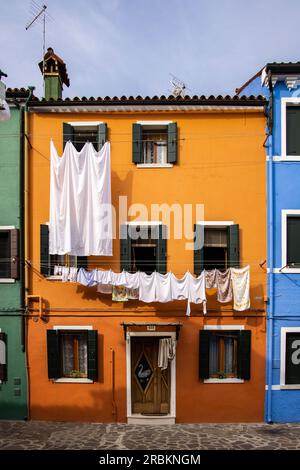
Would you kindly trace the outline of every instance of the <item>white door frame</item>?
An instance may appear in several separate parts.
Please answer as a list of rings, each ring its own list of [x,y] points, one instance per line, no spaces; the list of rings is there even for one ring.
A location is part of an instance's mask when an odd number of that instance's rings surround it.
[[[176,332],[172,331],[172,332],[167,331],[161,332],[126,332],[126,377],[127,382],[126,386],[127,396],[127,418],[139,416],[145,418],[145,416],[138,414],[133,414],[132,411],[131,388],[131,337],[153,337],[168,336],[172,337],[175,342],[176,340]],[[164,416],[157,418],[170,418],[175,419],[176,415],[176,353],[174,359],[170,363],[171,382],[170,399],[170,413]]]

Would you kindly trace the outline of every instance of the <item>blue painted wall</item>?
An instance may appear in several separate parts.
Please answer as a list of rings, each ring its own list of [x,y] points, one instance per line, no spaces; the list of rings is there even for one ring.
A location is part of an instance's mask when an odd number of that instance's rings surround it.
[[[276,422],[300,422],[300,390],[286,390],[280,389],[280,363],[281,341],[281,327],[300,327],[300,274],[290,273],[268,273],[269,299],[267,314],[268,318],[267,329],[268,333],[267,348],[269,348],[272,343],[272,352],[267,349],[267,376],[268,378],[268,367],[271,367],[272,390],[267,380],[269,391],[266,392],[266,410],[265,414],[266,420]],[[277,269],[283,267],[282,254],[282,222],[281,213],[282,209],[300,209],[300,162],[273,161],[267,163],[269,177],[272,171],[273,183],[273,189],[268,185],[267,197],[268,201],[268,213],[270,218],[270,211],[273,207],[272,214],[273,226],[268,219],[268,261],[272,258],[270,251],[273,237],[273,268]],[[270,160],[281,155],[281,99],[285,97],[300,97],[300,88],[289,90],[284,82],[277,82],[274,87],[273,94],[273,122],[272,145],[267,147],[267,155]],[[274,287],[273,293],[270,288],[273,275]]]

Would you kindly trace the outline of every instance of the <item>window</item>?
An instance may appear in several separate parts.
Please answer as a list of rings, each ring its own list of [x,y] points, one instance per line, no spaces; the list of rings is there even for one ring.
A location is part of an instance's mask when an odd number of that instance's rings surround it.
[[[74,122],[72,123],[63,123],[63,146],[65,146],[66,142],[70,140],[72,141],[77,151],[81,150],[86,142],[91,142],[94,146],[97,151],[99,151],[107,140],[107,123],[81,122]]]
[[[247,330],[233,329],[212,327],[208,329],[200,330],[200,347],[199,376],[203,379],[216,379],[220,380],[231,379],[241,379],[246,380],[250,379],[251,334],[251,331]]]
[[[55,266],[62,266],[82,268],[87,268],[88,261],[88,257],[83,256],[79,257],[68,255],[49,255],[49,226],[46,224],[41,224],[40,227],[40,271],[45,277],[60,275],[60,273],[55,271]]]
[[[299,242],[300,238],[300,216],[295,216],[291,215],[287,217],[287,260],[286,264],[290,267],[300,267],[300,246]]]
[[[177,160],[177,123],[163,123],[158,121],[147,124],[135,123],[133,125],[133,150],[132,159],[134,163],[152,165],[163,165],[175,163]]]
[[[195,274],[200,274],[203,269],[209,270],[214,269],[225,270],[230,267],[239,267],[239,225],[228,222],[205,222],[194,225],[195,233],[194,266]],[[204,243],[200,243],[202,239]]]
[[[87,379],[96,381],[98,376],[97,355],[97,331],[95,330],[61,328],[63,329],[47,330],[48,375],[48,378],[57,379]]]
[[[300,388],[300,327],[288,327],[286,328],[281,328],[281,355],[280,378],[280,384],[282,388]]]
[[[133,225],[128,224],[120,226],[120,232],[121,238],[120,242],[121,246],[121,270],[125,270],[131,272],[142,271],[149,274],[156,270],[161,273],[166,273],[167,269],[166,260],[166,239],[167,237],[166,226],[162,225]]]
[[[1,383],[7,380],[6,360],[6,345],[7,341],[6,338],[6,334],[0,330],[0,383]]]
[[[286,106],[286,156],[300,156],[300,106],[291,104]]]
[[[0,227],[0,279],[18,279],[19,275],[18,245],[18,230],[13,228]]]

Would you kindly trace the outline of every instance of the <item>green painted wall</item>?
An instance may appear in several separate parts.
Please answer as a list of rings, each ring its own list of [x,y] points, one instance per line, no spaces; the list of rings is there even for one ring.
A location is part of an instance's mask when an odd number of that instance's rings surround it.
[[[22,350],[21,338],[22,334],[22,322],[20,309],[21,305],[21,288],[20,281],[10,284],[0,283],[0,329],[7,334],[7,381],[0,385],[0,419],[24,419],[27,415],[27,386],[25,354]],[[11,225],[20,229],[20,145],[21,111],[14,107],[11,111],[11,119],[0,123],[0,225]]]

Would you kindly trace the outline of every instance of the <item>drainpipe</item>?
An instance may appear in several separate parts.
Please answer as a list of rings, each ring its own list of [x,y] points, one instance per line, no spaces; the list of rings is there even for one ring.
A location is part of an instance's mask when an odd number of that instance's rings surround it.
[[[23,286],[24,300],[23,300],[25,309],[24,311],[23,324],[24,346],[26,362],[27,386],[27,417],[24,419],[30,419],[30,392],[29,373],[28,352],[26,347],[27,345],[27,337],[28,333],[27,316],[28,305],[27,296],[29,292],[29,267],[27,262],[29,258],[29,199],[29,143],[28,139],[29,131],[28,104],[33,94],[35,87],[31,86],[28,86],[29,94],[26,100],[24,108],[24,148],[23,163],[24,161],[23,174],[24,178],[22,186],[23,187],[24,209],[22,212],[23,217],[22,224],[24,237],[23,246],[23,254],[22,263],[24,263],[24,279]]]
[[[269,149],[268,174],[268,196],[267,200],[268,204],[268,255],[269,261],[268,265],[269,269],[268,278],[268,288],[269,304],[267,308],[267,387],[267,423],[272,424],[272,399],[273,355],[273,335],[274,291],[274,213],[274,188],[273,165],[273,137],[272,133],[273,129],[273,90],[270,70],[268,73],[268,78],[271,102],[271,106],[269,106],[269,116],[270,122],[268,148]]]

